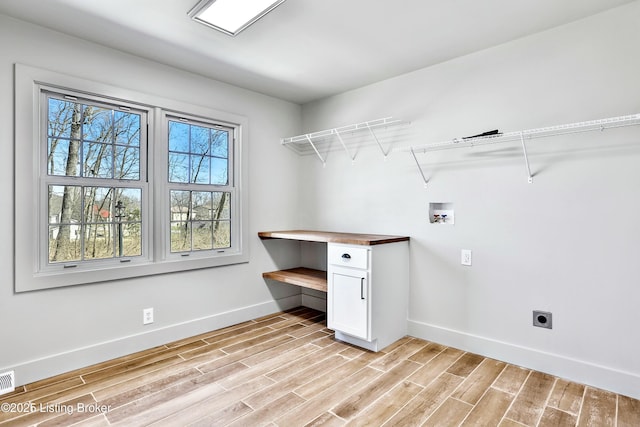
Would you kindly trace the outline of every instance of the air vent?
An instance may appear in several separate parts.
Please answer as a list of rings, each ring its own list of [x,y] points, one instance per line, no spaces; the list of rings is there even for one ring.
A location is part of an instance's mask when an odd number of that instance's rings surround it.
[[[15,376],[14,371],[5,372],[0,374],[0,395],[12,392],[15,390]]]

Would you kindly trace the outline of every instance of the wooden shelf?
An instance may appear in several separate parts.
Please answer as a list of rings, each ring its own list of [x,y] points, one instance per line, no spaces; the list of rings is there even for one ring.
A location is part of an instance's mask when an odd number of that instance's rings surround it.
[[[271,231],[259,232],[258,235],[261,239],[284,239],[315,242],[337,243],[363,245],[367,246],[397,242],[410,240],[408,236],[397,236],[370,234],[350,233],[333,232],[306,230],[284,230],[282,231]]]
[[[313,289],[325,292],[327,292],[327,272],[303,267],[288,269],[262,273],[263,278],[270,279],[290,284]]]

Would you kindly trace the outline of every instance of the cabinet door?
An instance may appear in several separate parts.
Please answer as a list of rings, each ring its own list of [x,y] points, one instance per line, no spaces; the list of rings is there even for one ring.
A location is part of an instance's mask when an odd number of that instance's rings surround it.
[[[370,340],[369,331],[369,284],[367,271],[363,271],[344,269],[331,269],[330,273],[328,295],[328,324],[329,328],[366,340]]]

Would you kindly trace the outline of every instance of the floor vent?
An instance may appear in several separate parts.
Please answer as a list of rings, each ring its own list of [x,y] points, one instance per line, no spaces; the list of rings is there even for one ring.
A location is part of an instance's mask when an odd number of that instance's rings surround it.
[[[8,372],[0,373],[0,395],[12,392],[15,390],[15,375],[13,370]]]

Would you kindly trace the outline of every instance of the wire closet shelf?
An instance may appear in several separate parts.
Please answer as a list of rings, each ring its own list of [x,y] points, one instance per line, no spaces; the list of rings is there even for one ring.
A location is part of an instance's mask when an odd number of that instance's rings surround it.
[[[408,123],[404,121],[390,117],[377,119],[319,131],[281,139],[281,144],[293,149],[296,153],[301,155],[314,154],[319,158],[324,165],[327,161],[320,151],[320,143],[332,140],[335,136],[340,143],[342,147],[352,161],[355,161],[355,155],[351,151],[343,136],[350,133],[368,131],[371,136],[385,157],[389,154],[389,150],[384,149],[380,140],[374,129],[379,129]]]
[[[481,136],[461,138],[418,146],[412,146],[401,150],[412,154],[426,187],[428,181],[425,176],[424,171],[418,160],[416,154],[448,149],[463,148],[507,142],[518,141],[522,144],[523,154],[529,183],[533,183],[533,177],[531,173],[527,152],[526,141],[534,139],[562,135],[602,130],[629,126],[640,125],[640,114],[635,114],[566,124],[540,128]]]

